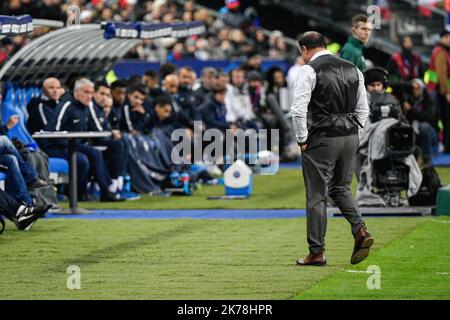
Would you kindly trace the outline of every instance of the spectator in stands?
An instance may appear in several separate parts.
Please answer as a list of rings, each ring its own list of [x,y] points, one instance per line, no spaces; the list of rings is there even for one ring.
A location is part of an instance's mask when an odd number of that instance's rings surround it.
[[[251,71],[247,73],[247,78],[249,94],[250,98],[253,108],[254,113],[260,117],[267,111],[268,107],[266,103],[266,90],[264,86],[264,81],[263,77],[261,73],[257,71]],[[272,127],[271,125],[267,126],[265,127]]]
[[[151,128],[151,115],[150,110],[147,110],[144,106],[144,102],[147,95],[147,91],[145,87],[141,86],[136,86],[128,88],[127,93],[127,97],[123,109],[123,113],[121,119],[121,130],[129,133],[135,135],[142,134],[146,134],[150,132]]]
[[[450,31],[445,30],[441,34],[441,39],[438,45],[434,49],[432,53],[429,68],[426,74],[427,85],[438,107],[438,111],[443,124],[443,137],[444,153],[450,153]]]
[[[181,42],[176,42],[173,46],[167,57],[167,61],[177,61],[181,60],[185,58],[185,56],[184,51],[185,53],[184,44]]]
[[[288,70],[288,73],[286,79],[290,93],[291,94],[293,93],[294,87],[295,84],[302,66],[305,65],[305,61],[303,59],[301,55],[296,58],[294,65]]]
[[[255,33],[255,46],[254,51],[258,53],[263,56],[268,56],[270,47],[265,34],[263,30],[261,29],[257,29]]]
[[[9,37],[5,37],[0,40],[0,66],[11,56],[14,51],[15,47],[14,42]]]
[[[279,129],[279,144],[280,148],[279,152],[282,154],[286,145],[288,144],[289,140],[289,127],[280,106],[274,93],[268,94],[267,90],[264,84],[263,76],[258,71],[251,71],[247,76],[250,98],[253,108],[253,110],[259,119],[259,127],[263,127],[270,130]]]
[[[64,103],[59,105],[56,112],[56,116],[48,125],[46,130],[53,131],[81,132],[87,129],[87,121],[89,110],[89,106],[93,103],[94,85],[91,81],[85,78],[81,78],[75,82],[73,97]],[[107,170],[102,153],[93,147],[79,142],[77,145],[77,172],[79,196],[81,201],[89,200],[87,196],[86,188],[90,177],[93,176],[100,188],[101,195],[100,200],[110,202],[122,200],[114,194],[115,190]],[[67,140],[55,141],[53,139],[45,146],[44,151],[51,157],[58,157],[68,159]]]
[[[195,8],[195,1],[191,0],[186,0],[188,1],[185,1],[183,6],[184,12],[194,12]]]
[[[27,11],[27,13],[32,13],[33,18],[40,18],[54,20],[62,20],[63,18],[63,14],[61,8],[61,3],[60,1],[48,0],[44,0],[40,1],[36,1],[36,5],[33,7],[32,11]]]
[[[287,47],[284,38],[283,33],[279,31],[273,31],[271,35],[269,42],[270,47],[269,50],[269,57],[273,58],[274,59],[282,59],[286,58],[287,54]]]
[[[240,67],[246,71],[244,72],[256,71],[260,73],[262,73],[262,67],[261,67],[263,60],[262,56],[259,54],[255,54],[251,56],[250,56],[248,60]]]
[[[342,58],[351,62],[354,64],[363,72],[366,70],[366,65],[365,60],[363,54],[363,48],[368,42],[370,38],[373,28],[372,23],[369,21],[367,16],[362,14],[358,14],[352,18],[352,34],[349,38],[347,42],[342,49],[340,54]]]
[[[390,75],[390,83],[409,82],[414,79],[422,77],[423,73],[423,67],[421,57],[413,53],[413,42],[411,37],[407,36],[402,39],[401,44],[401,51],[395,53],[391,56],[386,68]]]
[[[117,80],[112,83],[110,88],[111,90],[111,95],[113,100],[113,104],[111,110],[107,115],[109,124],[112,129],[119,130],[120,128],[121,119],[123,108],[126,98],[126,89],[127,85],[126,81],[121,80]]]
[[[55,112],[61,96],[61,85],[59,80],[55,78],[51,77],[44,80],[43,85],[43,92],[41,96],[37,97],[33,97],[30,101],[27,106],[27,110],[29,115],[27,125],[28,131],[32,134],[39,131],[43,130],[47,125],[55,116]]]
[[[196,48],[194,54],[195,59],[203,61],[209,60],[211,57],[211,52],[210,45],[206,39],[200,37],[196,40],[195,44]]]
[[[206,67],[202,69],[201,74],[200,81],[196,84],[193,86],[194,96],[195,96],[197,105],[199,105],[203,103],[206,99],[208,95],[211,91],[211,89],[214,85],[217,74],[217,70],[215,68],[211,67]]]
[[[283,70],[278,67],[272,67],[266,72],[267,90],[267,95],[272,95],[273,93],[275,99],[280,107],[282,111],[289,111],[289,90],[287,85],[287,81],[285,76]]]
[[[16,227],[21,230],[29,231],[35,222],[46,213],[51,206],[47,205],[39,206],[31,205],[24,205],[17,201],[4,191],[0,189],[0,215],[4,216],[11,221],[15,223]]]
[[[228,85],[225,101],[226,111],[226,118],[227,122],[233,124],[233,127],[236,127],[244,129],[251,128],[257,129],[256,120],[256,116],[253,109],[249,94],[245,76],[246,76],[245,71],[241,68],[237,67],[231,71],[231,84]]]
[[[272,109],[274,114],[277,118],[277,126],[280,131],[280,154],[284,159],[289,161],[297,159],[299,155],[299,150],[292,125],[292,121],[290,121],[290,106],[291,94],[283,70],[277,67],[272,67],[266,72],[267,90],[267,100]]]
[[[225,8],[223,11],[222,19],[226,25],[233,27],[233,28],[246,29],[252,24],[254,16],[253,10],[247,10],[244,12],[241,8],[241,4],[239,0],[225,0]]]
[[[411,80],[412,89],[412,93],[405,95],[403,106],[403,111],[407,120],[411,123],[418,137],[417,142],[418,145],[422,151],[425,163],[431,161],[431,156],[438,143],[438,138],[436,129],[437,125],[437,112],[433,101],[422,80],[418,79]]]

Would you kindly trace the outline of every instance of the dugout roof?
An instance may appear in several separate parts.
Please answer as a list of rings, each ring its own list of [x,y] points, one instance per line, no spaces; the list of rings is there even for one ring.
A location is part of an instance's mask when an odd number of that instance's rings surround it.
[[[129,39],[117,38],[105,40],[103,35],[104,31],[99,24],[85,24],[66,27],[50,32],[33,40],[27,45],[18,51],[0,70],[0,81],[10,81],[22,84],[35,84],[50,76],[55,76],[64,82],[73,74],[80,74],[96,80],[103,76],[113,67],[115,63],[140,42],[140,39]]]

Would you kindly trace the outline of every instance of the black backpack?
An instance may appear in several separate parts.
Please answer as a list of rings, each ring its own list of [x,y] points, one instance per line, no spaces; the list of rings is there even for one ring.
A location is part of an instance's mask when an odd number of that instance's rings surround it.
[[[412,206],[432,206],[436,205],[437,198],[437,194],[439,189],[442,185],[438,174],[433,166],[427,166],[422,169],[423,180],[419,190],[417,194],[409,198],[409,204]]]

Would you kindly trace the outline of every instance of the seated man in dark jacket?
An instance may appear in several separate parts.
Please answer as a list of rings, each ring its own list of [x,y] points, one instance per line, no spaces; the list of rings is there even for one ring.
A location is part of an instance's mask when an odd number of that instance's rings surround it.
[[[56,109],[56,116],[50,124],[46,127],[46,131],[58,131],[79,132],[86,131],[89,107],[92,103],[94,91],[94,87],[92,82],[84,77],[76,81],[74,89],[74,95]],[[90,175],[94,176],[95,180],[99,185],[101,194],[100,201],[117,201],[121,199],[113,193],[113,185],[104,161],[102,153],[91,146],[78,142],[77,147],[78,187],[80,200],[87,200],[87,195],[86,190]],[[68,159],[68,148],[67,141],[63,139],[60,140],[50,139],[41,146],[50,157],[58,157]]]
[[[111,109],[107,116],[108,121],[112,129],[116,130],[120,130],[120,125],[123,107],[126,99],[126,89],[127,85],[126,81],[122,80],[117,80],[111,84],[111,93],[113,100],[113,104]]]
[[[423,153],[424,161],[427,162],[431,160],[431,156],[438,143],[438,138],[436,129],[437,127],[437,114],[435,105],[422,80],[418,79],[411,80],[412,92],[409,94],[405,94],[403,105],[403,110],[406,118],[413,127],[418,137],[417,142]]]
[[[27,125],[28,131],[33,134],[44,129],[50,121],[54,118],[57,105],[58,105],[61,92],[61,86],[59,80],[55,78],[49,78],[44,81],[43,86],[43,94],[38,97],[33,97],[30,101],[27,106],[27,110],[29,114]]]
[[[95,146],[101,146],[107,148],[102,152],[113,184],[113,192],[120,193],[121,197],[125,199],[134,200],[140,197],[136,194],[132,194],[124,191],[123,185],[124,181],[124,177],[127,173],[128,155],[126,141],[122,136],[120,130],[112,129],[107,119],[113,107],[113,102],[109,85],[104,81],[95,82],[94,89],[94,99],[93,104],[89,106],[89,111],[87,123],[87,131],[111,131],[113,135],[107,138],[102,138],[92,139],[91,143]]]
[[[185,128],[191,131],[191,134],[194,127],[194,122],[196,111],[193,104],[193,100],[189,101],[186,95],[186,92],[183,92],[181,96],[179,90],[180,83],[178,77],[173,74],[168,74],[164,79],[162,83],[162,88],[164,95],[170,98],[172,106],[172,116],[178,128]]]
[[[227,92],[226,88],[217,87],[212,89],[212,94],[199,108],[199,114],[198,120],[201,120],[205,129],[218,129],[224,133],[226,132],[224,131],[230,127],[226,120],[226,109],[224,104],[226,92]]]
[[[144,102],[147,96],[147,92],[146,88],[140,85],[135,86],[131,87],[127,90],[127,95],[122,112],[121,121],[121,126],[120,124],[121,131],[125,131],[134,135],[139,134],[145,134],[149,132],[151,128],[151,110],[150,110],[144,106]]]

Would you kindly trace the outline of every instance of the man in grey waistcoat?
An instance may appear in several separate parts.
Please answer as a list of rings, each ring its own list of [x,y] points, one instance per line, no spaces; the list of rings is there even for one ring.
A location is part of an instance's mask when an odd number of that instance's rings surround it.
[[[307,238],[310,253],[305,258],[301,258],[296,261],[301,266],[310,265],[323,266],[327,264],[325,253],[325,239],[327,224],[327,194],[331,197],[350,224],[355,241],[353,253],[350,262],[356,264],[366,259],[374,240],[367,230],[358,208],[352,196],[350,185],[352,180],[359,139],[369,112],[363,75],[356,66],[349,62],[334,56],[327,50],[324,37],[320,33],[309,31],[298,38],[299,48],[306,65],[302,67],[295,84],[291,109],[296,137],[302,153],[302,166],[306,192]]]

